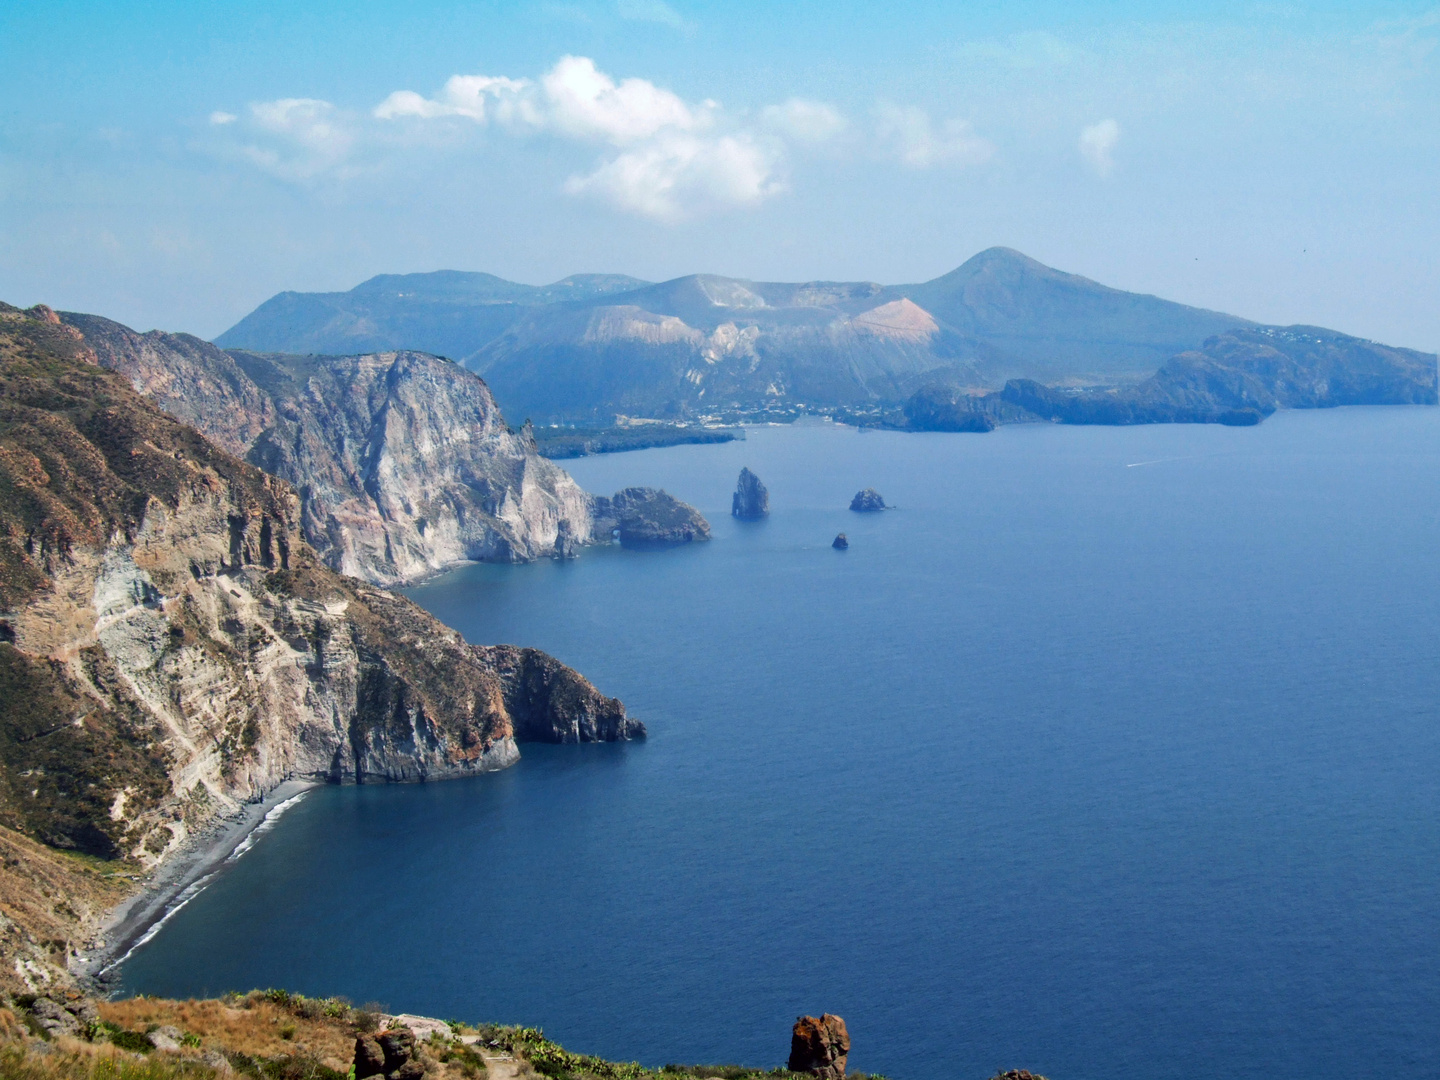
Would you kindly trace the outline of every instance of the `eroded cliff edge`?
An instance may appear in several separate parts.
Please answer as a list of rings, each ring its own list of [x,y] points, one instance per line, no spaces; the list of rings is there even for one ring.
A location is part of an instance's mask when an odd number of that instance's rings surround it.
[[[229,452],[292,484],[300,496],[299,530],[330,567],[382,586],[412,581],[466,561],[517,561],[572,554],[579,545],[610,541],[609,532],[596,528],[592,500],[566,472],[539,455],[529,430],[511,431],[482,379],[447,360],[421,352],[399,351],[339,357],[226,352],[193,336],[152,331],[142,334],[100,316],[62,312],[63,323],[80,331],[102,365],[124,375],[136,391]]]
[[[350,781],[434,779],[500,768],[517,759],[516,740],[589,741],[643,736],[644,727],[577,673],[542,652],[508,646],[474,647],[411,602],[328,569],[301,536],[299,499],[289,485],[224,451],[141,398],[123,377],[101,368],[81,336],[45,309],[2,308],[0,322],[0,824],[55,848],[153,867],[214,819],[290,777]]]

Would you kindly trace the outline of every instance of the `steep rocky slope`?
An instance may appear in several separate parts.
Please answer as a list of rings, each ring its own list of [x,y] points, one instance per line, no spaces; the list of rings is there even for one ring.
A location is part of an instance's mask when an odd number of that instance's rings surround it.
[[[575,546],[610,537],[593,529],[590,497],[562,470],[539,455],[529,431],[511,432],[483,381],[456,365],[423,353],[405,351],[356,356],[314,357],[228,353],[192,337],[158,332],[143,334],[97,316],[65,313],[65,322],[81,331],[103,365],[125,374],[135,389],[230,452],[293,484],[301,496],[300,531],[331,567],[378,584],[399,584],[467,560],[522,560],[573,553]]]
[[[509,646],[473,647],[412,603],[325,568],[301,535],[299,500],[289,485],[220,449],[141,398],[124,378],[99,366],[83,338],[45,308],[24,312],[0,307],[0,824],[58,848],[153,866],[214,817],[294,776],[341,781],[414,780],[470,774],[506,766],[517,758],[516,740],[581,741],[641,736],[644,728],[574,671],[540,652]]]

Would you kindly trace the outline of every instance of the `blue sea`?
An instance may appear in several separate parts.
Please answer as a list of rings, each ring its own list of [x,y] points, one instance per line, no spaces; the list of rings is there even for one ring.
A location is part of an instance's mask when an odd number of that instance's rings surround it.
[[[867,433],[825,424],[753,429],[745,442],[614,455],[565,463],[589,491],[653,484],[699,506],[715,526],[713,542],[657,551],[588,550],[576,562],[463,567],[410,594],[473,641],[538,645],[579,669],[649,725],[649,741],[625,745],[523,748],[524,761],[505,773],[432,785],[329,788],[313,791],[123,966],[126,990],[180,996],[272,985],[431,1015],[535,1024],[571,1049],[640,1062],[783,1064],[797,1014],[838,1012],[852,1033],[851,1067],[904,1080],[985,1079],[1001,1068],[1030,1068],[1056,1080],[1263,1075],[1276,1080],[1440,1075],[1440,408],[1392,408],[1280,413],[1256,428],[1013,426],[985,435]],[[759,524],[731,520],[728,500],[742,464],[769,485],[773,515]],[[867,516],[847,511],[851,495],[874,485],[896,509]]]

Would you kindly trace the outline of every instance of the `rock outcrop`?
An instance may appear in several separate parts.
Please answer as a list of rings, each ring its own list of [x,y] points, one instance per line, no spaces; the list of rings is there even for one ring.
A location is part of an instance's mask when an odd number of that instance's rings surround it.
[[[732,515],[740,519],[755,520],[769,516],[769,501],[768,490],[755,473],[747,467],[743,467],[739,475],[737,486],[732,498]]]
[[[850,1041],[844,1021],[841,1017],[826,1013],[819,1017],[803,1016],[797,1019],[792,1031],[791,1049],[787,1067],[792,1072],[805,1073],[828,1080],[840,1080],[844,1077],[850,1045]]]
[[[482,379],[440,357],[409,351],[335,357],[227,352],[196,338],[153,331],[144,335],[97,316],[65,313],[65,322],[81,331],[103,366],[122,373],[137,391],[226,450],[289,482],[300,494],[300,533],[330,567],[380,585],[411,581],[465,561],[520,561],[549,556],[567,557],[594,539],[589,498],[567,473],[538,454],[530,427],[511,432]]]
[[[434,779],[502,768],[518,758],[516,740],[581,741],[642,736],[644,728],[572,669],[538,651],[507,646],[474,647],[410,601],[336,573],[321,563],[302,535],[300,501],[288,484],[225,452],[140,397],[125,378],[101,368],[79,333],[43,316],[6,307],[0,318],[0,823],[54,847],[154,866],[214,818],[294,777],[356,782]]]
[[[355,1040],[354,1073],[355,1080],[365,1080],[369,1077],[382,1076],[387,1080],[419,1080],[428,1070],[418,1047],[413,1032],[405,1027],[390,1028],[375,1035],[359,1034]]]
[[[617,493],[612,498],[592,497],[593,530],[598,535],[614,532],[622,544],[674,544],[711,539],[711,529],[706,519],[694,508],[659,489],[647,487],[631,487]]]
[[[98,1020],[98,1012],[93,1001],[76,995],[70,998],[59,995],[59,1000],[44,995],[36,997],[30,1004],[28,1010],[38,1026],[52,1038],[63,1035],[75,1036],[87,1025],[92,1024]]]
[[[886,510],[886,505],[882,496],[873,488],[867,487],[856,494],[850,504],[850,510],[857,512],[873,512]]]
[[[904,403],[903,410],[907,428],[916,431],[967,433],[982,433],[993,431],[997,425],[997,418],[984,407],[995,395],[978,396],[960,388],[939,384],[921,387]]]
[[[846,534],[842,532],[838,534],[832,542],[832,548],[839,550],[847,550],[849,546]]]

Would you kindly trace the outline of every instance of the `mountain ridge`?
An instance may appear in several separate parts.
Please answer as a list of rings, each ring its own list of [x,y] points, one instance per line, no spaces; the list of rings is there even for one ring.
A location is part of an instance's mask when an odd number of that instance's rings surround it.
[[[222,347],[260,350],[351,352],[377,346],[422,349],[456,358],[486,377],[507,413],[543,421],[590,422],[618,413],[674,418],[729,412],[754,413],[800,404],[862,407],[901,401],[938,373],[979,389],[997,389],[1014,376],[1067,383],[1140,381],[1171,356],[1247,319],[1114,289],[1044,265],[1010,248],[989,248],[932,282],[890,286],[871,281],[761,281],[700,273],[649,284],[617,275],[579,275],[548,286],[526,286],[483,274],[380,275],[343,294],[281,293],[215,339]]]

